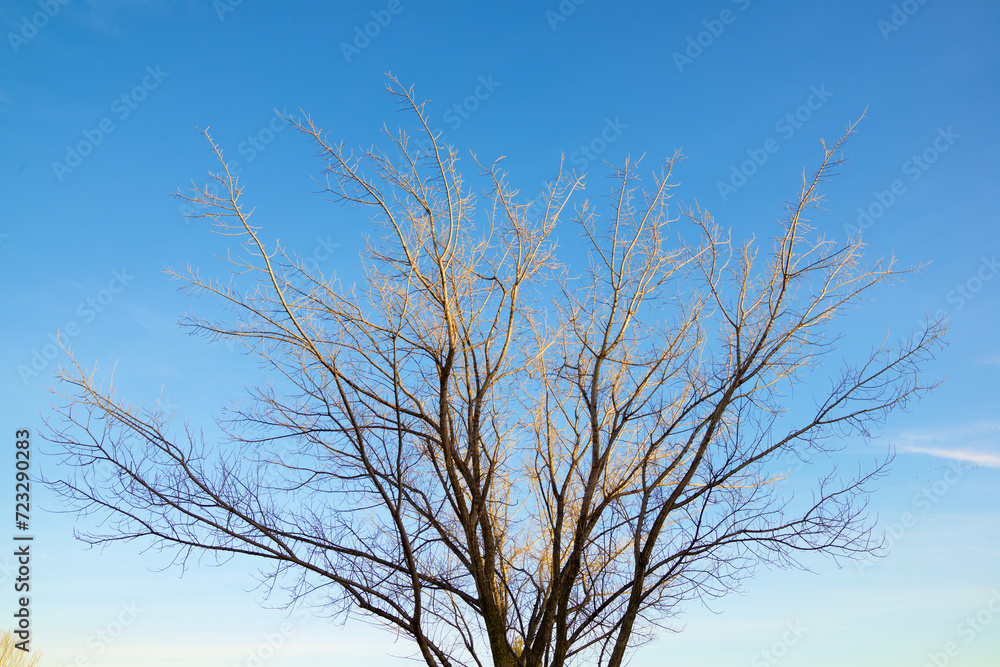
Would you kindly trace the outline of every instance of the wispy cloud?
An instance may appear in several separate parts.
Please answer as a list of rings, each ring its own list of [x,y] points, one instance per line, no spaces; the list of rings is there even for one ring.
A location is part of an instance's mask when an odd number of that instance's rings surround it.
[[[982,451],[978,451],[963,449],[950,449],[927,447],[908,447],[900,450],[909,453],[916,453],[954,460],[971,462],[982,466],[1000,468],[1000,454]]]
[[[988,421],[973,424],[940,429],[917,429],[903,432],[896,441],[897,450],[903,453],[921,454],[958,461],[964,461],[987,467],[1000,468],[1000,424]]]

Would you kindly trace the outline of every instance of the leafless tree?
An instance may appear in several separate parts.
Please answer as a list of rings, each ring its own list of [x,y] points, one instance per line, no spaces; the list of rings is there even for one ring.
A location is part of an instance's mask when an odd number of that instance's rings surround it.
[[[240,244],[229,258],[236,281],[208,280],[192,269],[171,272],[191,293],[211,295],[230,308],[231,320],[184,319],[194,333],[240,342],[270,372],[245,405],[219,417],[227,439],[210,443],[187,427],[179,434],[161,408],[130,404],[75,361],[59,370],[67,401],[49,427],[69,472],[52,482],[82,512],[111,520],[83,538],[94,544],[137,539],[175,549],[181,562],[193,554],[248,555],[265,559],[266,585],[287,587],[290,601],[323,587],[333,617],[354,616],[401,631],[427,665],[622,665],[631,651],[671,624],[683,602],[723,595],[761,564],[790,565],[805,550],[852,557],[875,548],[865,506],[867,485],[889,462],[880,458],[853,477],[823,467],[809,500],[789,496],[778,457],[829,455],[925,390],[916,373],[944,333],[940,321],[896,345],[880,344],[860,365],[842,367],[810,411],[787,412],[787,391],[828,361],[837,341],[829,326],[874,288],[900,275],[891,260],[862,264],[860,239],[838,243],[811,230],[804,216],[821,200],[816,188],[840,162],[842,139],[824,152],[821,166],[789,205],[772,244],[736,243],[699,208],[668,211],[675,154],[644,188],[635,161],[616,169],[608,206],[569,202],[584,181],[559,172],[538,216],[518,196],[496,164],[473,163],[486,186],[477,194],[460,174],[458,154],[431,131],[412,91],[391,78],[389,88],[413,115],[423,151],[403,132],[386,131],[392,150],[353,151],[304,118],[295,121],[326,159],[325,189],[338,200],[370,209],[378,231],[369,239],[361,284],[345,285],[265,240],[219,150],[213,188],[196,189],[188,199]],[[556,230],[580,237],[588,250],[586,265],[571,269],[556,262]],[[114,475],[93,476],[95,461],[111,465]]]

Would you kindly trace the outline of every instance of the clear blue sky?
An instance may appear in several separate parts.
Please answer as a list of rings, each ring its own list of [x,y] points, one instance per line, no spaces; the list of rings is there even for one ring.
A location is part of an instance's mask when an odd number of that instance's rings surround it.
[[[489,159],[505,154],[512,181],[529,197],[554,173],[562,150],[572,166],[590,171],[590,196],[601,196],[607,161],[645,154],[653,165],[680,148],[688,156],[676,173],[678,200],[703,205],[738,235],[771,236],[784,199],[794,196],[802,169],[818,164],[821,138],[834,139],[867,108],[867,117],[848,146],[851,163],[826,187],[828,206],[813,218],[818,228],[840,240],[861,221],[871,256],[894,254],[903,265],[930,264],[852,315],[842,354],[859,354],[886,335],[903,336],[927,314],[943,310],[951,323],[949,346],[927,370],[946,382],[911,413],[895,415],[871,445],[853,444],[847,455],[899,450],[893,473],[872,498],[872,507],[897,537],[889,557],[865,566],[807,559],[814,572],[762,572],[741,595],[687,609],[681,634],[664,636],[635,656],[639,666],[869,666],[942,664],[987,667],[1000,655],[1000,601],[1000,361],[998,196],[1000,5],[990,0],[804,3],[719,0],[711,3],[574,1],[470,3],[404,0],[347,3],[180,0],[8,0],[0,8],[0,233],[2,388],[0,435],[12,442],[15,428],[39,428],[53,398],[46,391],[55,361],[43,358],[49,336],[74,324],[72,341],[80,360],[111,370],[135,399],[167,395],[181,418],[200,425],[256,375],[254,366],[223,346],[185,337],[174,322],[191,307],[161,269],[190,263],[217,274],[224,240],[183,217],[170,193],[204,179],[213,159],[197,128],[207,126],[240,171],[267,234],[348,277],[355,274],[364,218],[313,194],[320,165],[306,139],[276,122],[272,110],[304,110],[337,138],[368,146],[382,124],[403,121],[383,87],[386,71],[415,86],[433,120],[459,148]],[[397,664],[390,636],[353,624],[344,629],[311,619],[260,608],[247,562],[193,569],[180,578],[165,554],[141,553],[138,543],[89,552],[73,539],[74,516],[40,511],[57,504],[35,486],[33,589],[35,647],[46,651],[48,665],[254,665],[252,650],[268,656],[267,637],[281,645],[263,665]],[[0,609],[13,613],[12,558],[0,559]],[[4,507],[13,506],[12,472],[0,484]]]

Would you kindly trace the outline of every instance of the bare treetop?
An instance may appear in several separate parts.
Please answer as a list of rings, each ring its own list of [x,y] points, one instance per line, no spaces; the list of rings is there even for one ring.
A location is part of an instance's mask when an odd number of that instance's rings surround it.
[[[416,120],[416,139],[386,130],[392,150],[354,150],[329,138],[308,116],[293,122],[316,144],[326,163],[325,191],[337,200],[369,209],[375,230],[366,248],[363,280],[355,288],[307,267],[265,238],[217,146],[216,189],[198,189],[189,199],[240,245],[227,261],[253,288],[202,278],[196,270],[170,271],[193,294],[211,294],[233,312],[231,321],[185,320],[194,333],[242,342],[270,371],[268,382],[252,390],[250,407],[225,416],[229,443],[215,443],[169,429],[164,412],[124,402],[75,362],[59,371],[69,400],[51,436],[76,472],[52,483],[82,511],[113,519],[83,538],[94,543],[133,539],[177,550],[178,558],[204,553],[258,555],[293,599],[319,586],[328,592],[330,614],[351,615],[401,631],[427,665],[618,665],[673,620],[685,601],[725,594],[762,563],[789,565],[802,550],[847,557],[870,552],[872,523],[864,515],[866,485],[888,461],[850,478],[824,474],[810,502],[792,501],[778,488],[775,461],[791,452],[806,457],[830,454],[926,389],[916,373],[944,333],[940,322],[895,346],[884,343],[854,366],[845,366],[809,414],[784,414],[783,394],[834,353],[827,326],[875,287],[900,275],[892,261],[863,264],[860,238],[839,243],[814,233],[805,217],[820,199],[817,187],[841,161],[840,148],[855,126],[824,152],[819,168],[789,205],[772,244],[734,243],[703,210],[673,210],[669,203],[676,155],[644,182],[637,161],[616,168],[609,203],[577,202],[584,179],[559,173],[537,217],[511,187],[498,165],[469,161],[476,178],[464,181],[457,152],[434,135],[412,91],[391,78],[389,88]],[[556,234],[580,234],[590,253],[584,267],[559,264]],[[92,475],[94,460],[110,461],[117,473],[107,480]]]

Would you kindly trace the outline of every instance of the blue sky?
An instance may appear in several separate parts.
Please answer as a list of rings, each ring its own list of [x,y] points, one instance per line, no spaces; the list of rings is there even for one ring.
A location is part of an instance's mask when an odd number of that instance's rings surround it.
[[[366,146],[378,141],[379,127],[405,121],[383,89],[385,71],[415,85],[432,121],[459,149],[489,160],[504,154],[512,182],[528,199],[554,174],[562,151],[571,167],[590,172],[588,196],[604,194],[606,164],[645,154],[651,167],[680,148],[687,157],[675,172],[677,200],[705,207],[737,236],[769,237],[803,170],[819,164],[821,138],[836,139],[848,123],[868,111],[846,149],[851,161],[826,187],[827,205],[812,218],[816,228],[840,240],[861,225],[870,257],[894,255],[902,265],[930,264],[851,314],[840,353],[849,359],[885,336],[903,336],[927,314],[942,313],[950,320],[949,345],[926,371],[945,382],[911,412],[894,415],[873,443],[852,445],[849,456],[898,449],[898,460],[871,502],[894,541],[888,558],[860,564],[806,559],[813,572],[763,571],[738,595],[686,610],[680,634],[665,636],[638,652],[633,665],[656,665],[914,665],[994,666],[1000,642],[1000,552],[1000,396],[998,195],[1000,6],[988,0],[808,3],[717,0],[709,3],[580,1],[468,3],[406,0],[346,3],[183,0],[13,0],[0,6],[0,263],[3,279],[0,432],[11,441],[16,427],[38,431],[54,397],[45,390],[59,356],[48,360],[45,347],[57,330],[68,331],[79,360],[109,370],[137,400],[166,396],[181,419],[204,425],[256,375],[255,366],[223,345],[187,337],[175,323],[192,305],[161,270],[190,263],[216,273],[226,240],[183,216],[173,192],[204,181],[214,159],[198,129],[208,127],[229,158],[241,161],[241,177],[268,235],[346,277],[356,274],[365,218],[314,194],[321,166],[305,138],[280,122],[273,112],[305,110],[335,138]],[[180,578],[165,554],[143,553],[138,543],[89,552],[72,536],[76,517],[39,510],[59,507],[35,486],[33,588],[35,643],[50,664],[124,665],[265,665],[395,664],[390,634],[260,607],[248,562],[193,568]],[[1,608],[13,612],[11,558],[0,562]],[[12,475],[5,475],[0,494],[12,505]]]

